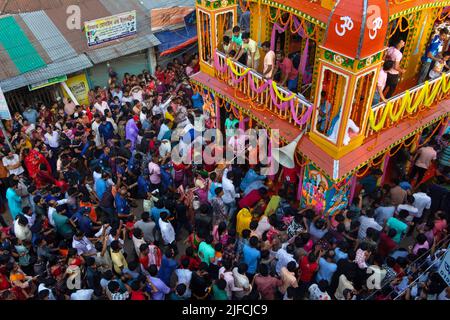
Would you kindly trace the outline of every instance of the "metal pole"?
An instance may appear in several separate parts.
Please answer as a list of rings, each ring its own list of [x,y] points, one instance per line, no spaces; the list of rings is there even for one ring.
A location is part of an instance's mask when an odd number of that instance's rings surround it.
[[[62,82],[61,84],[63,88],[66,92],[72,101],[73,102],[77,105],[79,105],[79,104],[76,98],[68,86],[66,82]]]

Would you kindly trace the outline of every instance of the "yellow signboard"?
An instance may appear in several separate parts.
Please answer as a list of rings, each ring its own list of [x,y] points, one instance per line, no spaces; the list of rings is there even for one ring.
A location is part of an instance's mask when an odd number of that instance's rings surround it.
[[[85,73],[68,78],[66,82],[67,85],[70,89],[80,105],[88,105],[89,103],[88,92],[89,94],[89,87],[87,79]],[[65,91],[63,89],[64,96],[68,99],[69,97]]]

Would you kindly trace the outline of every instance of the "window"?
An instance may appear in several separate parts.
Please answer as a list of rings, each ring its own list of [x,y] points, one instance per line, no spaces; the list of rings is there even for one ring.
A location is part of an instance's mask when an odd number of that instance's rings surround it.
[[[211,19],[209,14],[200,10],[198,10],[200,22],[199,26],[200,26],[199,34],[200,40],[200,56],[203,61],[209,64],[211,63],[212,55],[211,29]]]
[[[361,128],[363,124],[367,108],[367,106],[371,104],[370,95],[370,91],[374,86],[374,82],[376,70],[373,70],[368,73],[359,77],[357,83],[355,90],[350,117],[353,121],[357,127]]]
[[[345,93],[347,85],[347,77],[332,70],[326,67],[324,67],[323,79],[321,85],[321,92],[318,104],[319,106],[316,118],[316,125],[315,130],[326,137],[329,140],[336,143],[339,131],[344,101]]]

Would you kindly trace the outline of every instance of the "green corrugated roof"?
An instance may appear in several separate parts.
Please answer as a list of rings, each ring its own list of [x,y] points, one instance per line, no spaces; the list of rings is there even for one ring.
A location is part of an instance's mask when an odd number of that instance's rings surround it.
[[[0,19],[0,43],[15,65],[20,72],[21,73],[25,73],[46,66],[45,62],[34,47],[24,32],[16,21],[13,16],[8,16]]]

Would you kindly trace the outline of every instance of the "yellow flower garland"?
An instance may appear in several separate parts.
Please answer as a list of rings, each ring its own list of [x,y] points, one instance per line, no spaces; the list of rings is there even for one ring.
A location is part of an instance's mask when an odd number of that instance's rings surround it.
[[[252,68],[248,68],[241,72],[235,69],[233,62],[228,57],[227,62],[227,64],[235,76],[240,77],[244,76],[250,72]],[[295,98],[295,94],[290,93],[292,94],[290,96],[286,97],[284,97],[279,91],[277,85],[275,81],[272,81],[272,87],[276,95],[282,102],[286,102],[291,100]]]
[[[230,68],[233,73],[237,76],[239,77],[244,76],[252,69],[250,68],[248,68],[243,71],[245,72],[240,73],[235,69],[232,61],[228,58],[227,60],[227,64]]]
[[[442,92],[445,94],[450,91],[450,80],[449,82],[445,73],[436,84],[432,90],[430,90],[430,85],[428,81],[426,81],[420,93],[414,101],[409,90],[406,91],[404,96],[402,99],[400,108],[396,114],[394,114],[393,107],[394,105],[392,101],[388,101],[384,108],[381,118],[378,123],[375,123],[375,113],[371,108],[369,111],[369,123],[372,129],[377,132],[384,128],[388,114],[391,122],[397,122],[405,111],[409,114],[414,113],[420,105],[424,105],[426,107],[430,107],[436,100],[437,95]]]
[[[292,100],[294,97],[295,99],[295,94],[291,93],[291,95],[287,97],[282,96],[278,90],[276,82],[272,81],[272,85],[274,92],[279,99],[284,102],[286,102]]]

